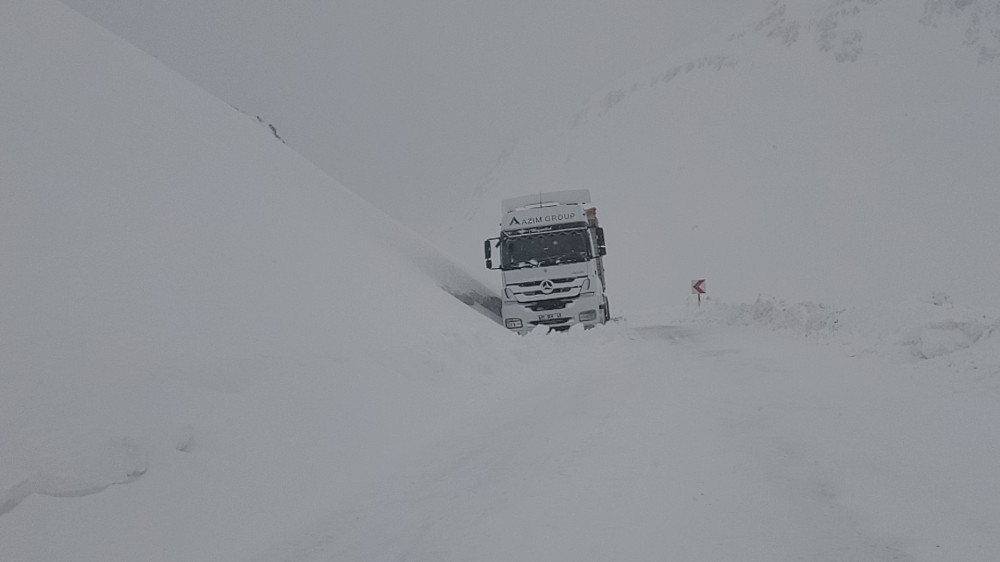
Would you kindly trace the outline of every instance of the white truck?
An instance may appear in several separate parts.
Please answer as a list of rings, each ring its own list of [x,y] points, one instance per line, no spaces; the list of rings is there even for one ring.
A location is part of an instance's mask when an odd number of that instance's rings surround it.
[[[589,327],[610,320],[603,261],[606,252],[603,228],[599,226],[595,208],[590,207],[590,190],[568,190],[518,197],[502,201],[500,237],[487,239],[484,243],[486,268],[501,270],[503,282],[501,315],[506,328],[524,334],[539,326],[554,330],[566,330],[577,323]],[[499,249],[499,265],[494,264],[491,253],[494,248]]]

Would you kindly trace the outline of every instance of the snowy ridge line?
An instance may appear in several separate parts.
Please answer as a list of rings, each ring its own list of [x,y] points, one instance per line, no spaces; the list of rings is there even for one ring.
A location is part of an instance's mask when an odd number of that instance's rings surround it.
[[[709,300],[694,312],[692,321],[744,326],[762,326],[777,331],[836,341],[848,346],[857,355],[894,354],[900,349],[920,360],[929,360],[953,355],[968,350],[976,353],[975,368],[986,367],[1000,372],[1000,357],[995,348],[1000,347],[995,339],[1000,332],[1000,314],[955,305],[946,294],[935,292],[922,299],[894,308],[859,307],[838,309],[812,302],[787,303],[775,297],[761,296],[752,304],[721,304]]]
[[[597,117],[603,117],[617,105],[631,95],[645,89],[650,89],[667,84],[679,76],[699,70],[708,69],[717,71],[734,68],[737,64],[737,58],[727,54],[720,54],[703,57],[681,64],[677,64],[657,73],[646,80],[637,80],[630,85],[609,90],[596,100],[589,103],[575,114],[569,124],[570,128],[576,128],[592,113]],[[498,161],[499,165],[509,154],[504,154]]]
[[[816,17],[796,16],[786,0],[775,0],[767,15],[754,27],[754,32],[765,33],[767,37],[779,40],[786,46],[794,45],[804,34],[812,38],[821,52],[831,53],[838,62],[854,62],[862,55],[865,32],[856,22],[862,21],[859,16],[875,8],[886,0],[837,0],[827,4]],[[980,64],[990,63],[1000,57],[1000,4],[994,0],[927,0],[924,4],[922,13],[915,21],[929,28],[934,28],[953,23],[959,25],[963,45],[976,50]]]
[[[634,77],[627,82],[608,89],[590,101],[571,118],[569,128],[576,128],[590,116],[601,118],[633,93],[667,84],[677,77],[698,70],[708,69],[717,71],[735,68],[740,62],[735,46],[751,34],[780,42],[786,47],[791,47],[804,38],[812,39],[818,51],[829,54],[839,63],[857,62],[864,53],[865,32],[858,23],[865,21],[859,17],[885,0],[837,0],[828,4],[814,16],[800,15],[795,11],[805,9],[795,5],[791,10],[787,1],[774,0],[766,14],[749,29],[729,35],[725,49],[713,55],[693,57],[686,61],[652,73],[647,79]],[[953,24],[958,26],[963,45],[976,50],[980,65],[1000,60],[1000,3],[993,0],[928,0],[924,5],[922,15],[912,21],[933,29]],[[498,165],[508,158],[512,147],[498,157]]]
[[[963,34],[963,45],[977,50],[980,64],[990,63],[1000,59],[1000,3],[995,0],[927,0],[924,9],[924,15],[919,22],[931,27],[937,28],[944,15],[950,16],[965,28]]]

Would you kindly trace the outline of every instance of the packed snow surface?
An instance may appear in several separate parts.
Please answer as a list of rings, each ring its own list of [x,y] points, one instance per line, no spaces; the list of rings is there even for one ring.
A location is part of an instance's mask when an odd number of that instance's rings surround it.
[[[54,0],[6,0],[0,28],[0,311],[0,560],[95,560],[994,560],[1000,552],[1000,303],[991,291],[1000,229],[986,228],[996,209],[996,111],[995,2],[838,2],[812,16],[778,2],[739,38],[740,53],[704,59],[598,100],[564,131],[520,145],[434,240],[453,260],[288,149],[267,127],[177,76],[155,60]],[[546,188],[591,188],[609,239],[608,277],[616,321],[594,329],[516,337],[468,305],[500,283],[481,269],[481,240],[494,234],[500,198]],[[901,44],[925,47],[921,61],[959,87],[942,106],[943,86],[909,96],[901,89],[871,85],[873,57],[904,78],[907,58],[881,30],[898,8]],[[847,96],[857,84],[900,99],[862,110],[863,119],[886,119],[884,111],[923,111],[895,129],[864,130],[837,104],[826,116],[807,99],[839,100],[820,81]],[[729,108],[679,118],[661,96],[713,105],[735,88],[762,114]],[[883,246],[868,253],[869,230],[841,228],[815,202],[853,221],[885,215]],[[864,271],[906,294],[863,301],[835,289],[865,280]],[[746,168],[712,167],[703,154],[712,127]],[[913,258],[940,259],[971,276],[956,292]],[[738,205],[715,197],[685,211],[673,203],[701,201],[689,185],[704,173],[722,196],[742,192]],[[825,163],[802,147],[818,140],[835,155],[857,140],[856,167]],[[690,142],[668,141],[642,115],[676,119]],[[702,263],[682,233],[702,231],[716,260]],[[852,184],[847,201],[832,189],[879,171],[897,198],[876,189],[883,181]],[[686,284],[708,269],[710,295],[698,305]],[[725,135],[730,117],[743,128],[749,113],[772,128]],[[766,105],[771,80],[800,91]],[[692,158],[661,169],[654,165],[674,148]],[[790,165],[816,181],[795,195]],[[768,118],[781,101],[792,114],[784,127]],[[646,153],[638,143],[608,146],[639,136],[659,147]],[[769,149],[796,158],[757,163]],[[898,153],[870,153],[874,137]],[[872,202],[863,215],[847,202]],[[768,279],[786,280],[768,297]],[[943,170],[923,165],[934,154]],[[948,179],[948,193],[930,189]]]

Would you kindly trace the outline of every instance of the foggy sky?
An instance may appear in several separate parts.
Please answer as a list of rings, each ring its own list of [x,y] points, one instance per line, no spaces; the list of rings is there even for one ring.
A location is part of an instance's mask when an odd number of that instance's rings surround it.
[[[355,0],[278,2],[274,0],[63,0],[68,4],[235,107],[274,125],[286,143],[333,176],[391,214],[414,226],[439,217],[441,200],[470,191],[492,167],[503,148],[535,131],[561,125],[589,96],[605,84],[645,64],[652,63],[709,34],[720,33],[756,14],[763,1],[699,0],[559,0],[514,2],[435,0],[418,2]]]

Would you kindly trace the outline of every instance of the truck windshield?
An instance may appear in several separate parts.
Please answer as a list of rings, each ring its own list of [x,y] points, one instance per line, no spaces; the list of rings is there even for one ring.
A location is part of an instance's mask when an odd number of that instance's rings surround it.
[[[579,229],[551,231],[542,233],[503,237],[502,246],[502,259],[503,269],[515,269],[527,267],[547,266],[565,263],[581,262],[589,259],[589,251],[588,238],[586,229]]]

